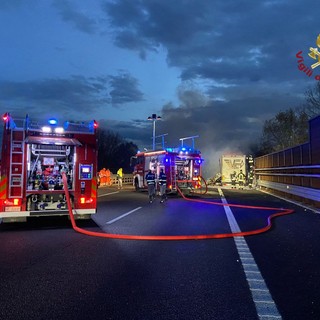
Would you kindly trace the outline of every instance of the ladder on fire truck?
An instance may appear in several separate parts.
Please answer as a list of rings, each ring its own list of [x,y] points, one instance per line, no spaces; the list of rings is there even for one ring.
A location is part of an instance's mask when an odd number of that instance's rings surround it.
[[[23,126],[19,127],[12,128],[10,135],[11,135],[10,152],[10,158],[9,181],[9,196],[11,197],[22,198],[23,194],[24,176],[23,174],[24,170],[24,162],[25,146],[24,148],[25,131]]]

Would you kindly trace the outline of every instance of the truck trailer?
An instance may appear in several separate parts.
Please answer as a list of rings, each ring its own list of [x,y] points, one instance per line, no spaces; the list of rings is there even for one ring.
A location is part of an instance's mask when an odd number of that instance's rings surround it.
[[[221,180],[222,185],[227,185],[231,184],[231,175],[235,174],[237,177],[239,174],[241,169],[245,176],[247,176],[247,156],[242,154],[226,154],[221,156],[220,162]]]

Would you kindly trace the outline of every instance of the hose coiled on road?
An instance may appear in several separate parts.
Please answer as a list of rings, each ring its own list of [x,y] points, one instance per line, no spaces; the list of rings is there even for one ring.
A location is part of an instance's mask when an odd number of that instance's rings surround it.
[[[231,233],[193,235],[135,235],[117,234],[98,232],[91,231],[80,228],[76,225],[72,209],[68,187],[67,180],[65,173],[62,173],[62,176],[68,209],[71,222],[73,229],[77,232],[90,236],[106,238],[112,239],[135,240],[167,240],[171,241],[178,240],[192,240],[215,239],[227,238],[260,234],[269,230],[272,227],[271,220],[276,217],[293,213],[295,210],[288,209],[265,207],[251,206],[231,204],[225,204],[217,202],[212,202],[204,200],[196,199],[190,199],[184,196],[180,189],[178,188],[179,192],[184,199],[188,201],[199,202],[211,205],[227,206],[232,207],[243,208],[269,210],[279,210],[281,211],[270,215],[267,220],[267,224],[265,227],[249,231]]]

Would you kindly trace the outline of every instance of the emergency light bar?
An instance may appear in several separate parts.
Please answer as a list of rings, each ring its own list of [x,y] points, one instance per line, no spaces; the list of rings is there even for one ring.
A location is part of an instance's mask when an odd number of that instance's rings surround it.
[[[57,123],[57,119],[53,118],[50,118],[48,121],[49,124],[52,125],[56,125]]]
[[[200,165],[203,161],[203,159],[197,159],[196,158],[195,163]]]
[[[5,113],[2,118],[4,119],[2,120],[6,122],[9,118],[9,113]]]
[[[47,120],[33,120],[32,122],[27,114],[24,120],[19,118],[16,124],[8,111],[2,115],[2,120],[6,123],[7,129],[21,128],[27,130],[38,131],[46,133],[50,133],[54,132],[60,134],[66,133],[66,131],[74,133],[83,133],[81,132],[87,133],[89,132],[93,134],[98,127],[98,124],[96,120],[94,120],[87,122],[75,122],[65,121],[63,125],[64,127],[61,126],[57,127],[58,121],[56,118],[50,118]]]

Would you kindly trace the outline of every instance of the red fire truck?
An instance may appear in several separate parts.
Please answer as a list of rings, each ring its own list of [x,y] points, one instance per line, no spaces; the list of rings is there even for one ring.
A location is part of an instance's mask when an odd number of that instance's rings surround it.
[[[202,187],[203,181],[201,174],[201,166],[203,162],[200,151],[186,146],[182,146],[179,148],[167,148],[160,150],[154,151],[140,152],[135,156],[131,158],[131,164],[134,168],[133,177],[133,183],[136,190],[144,189],[148,187],[145,178],[148,171],[151,170],[155,172],[158,177],[161,169],[163,169],[167,177],[167,192],[177,192],[177,187],[192,190]]]
[[[7,112],[3,117],[4,123],[1,165],[0,198],[0,222],[26,221],[27,217],[62,215],[68,215],[68,211],[62,179],[62,172],[66,173],[73,212],[76,219],[87,218],[96,213],[97,183],[96,177],[97,169],[97,141],[96,130],[97,124],[94,120],[87,123],[80,123],[66,122],[60,126],[56,119],[50,119],[45,123],[31,120],[28,115],[22,119],[14,119]]]

